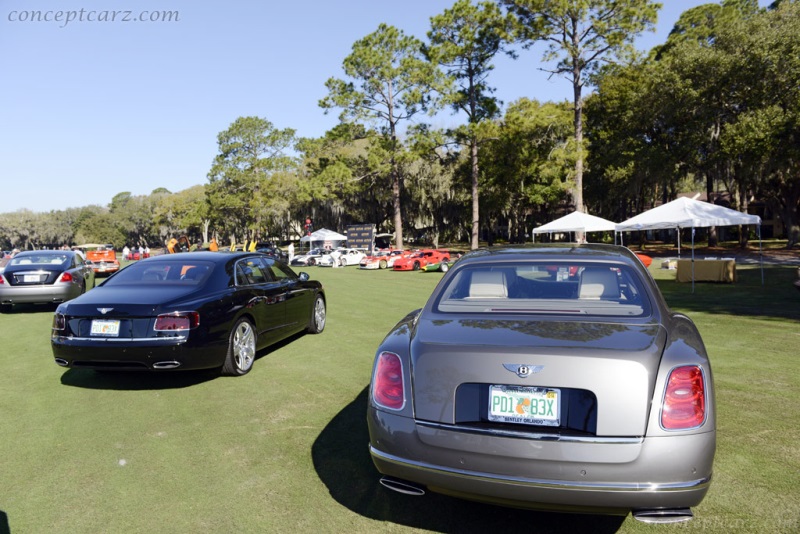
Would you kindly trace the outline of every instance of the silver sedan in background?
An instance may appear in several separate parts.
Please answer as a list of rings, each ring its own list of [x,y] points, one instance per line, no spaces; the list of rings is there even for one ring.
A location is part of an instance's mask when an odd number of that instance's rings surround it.
[[[697,328],[687,316],[670,310],[650,274],[632,252],[621,246],[571,244],[472,251],[455,264],[436,288],[423,309],[409,313],[386,335],[375,356],[368,405],[369,449],[384,486],[406,494],[422,494],[428,490],[463,498],[516,507],[622,515],[630,513],[645,522],[674,522],[688,520],[709,489],[716,443],[714,387],[710,363]]]
[[[94,287],[95,274],[91,266],[82,255],[74,251],[56,250],[37,250],[35,251],[23,251],[11,258],[0,273],[0,309],[4,312],[11,311],[14,304],[41,304],[65,302],[82,294]]]

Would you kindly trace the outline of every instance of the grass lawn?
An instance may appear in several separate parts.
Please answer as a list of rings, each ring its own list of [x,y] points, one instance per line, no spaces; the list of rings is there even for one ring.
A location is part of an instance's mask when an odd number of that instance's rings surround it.
[[[367,451],[366,392],[374,351],[387,331],[406,313],[422,305],[442,274],[312,268],[306,270],[325,284],[329,301],[328,324],[324,334],[300,336],[262,353],[250,374],[240,378],[217,377],[214,373],[134,374],[105,375],[85,370],[66,370],[54,365],[48,339],[53,308],[18,307],[0,320],[0,532],[24,533],[381,532],[781,532],[800,532],[800,293],[792,287],[795,267],[766,267],[766,285],[762,287],[757,267],[739,266],[739,281],[734,285],[702,284],[678,284],[673,271],[660,270],[655,262],[651,269],[671,306],[696,320],[713,362],[718,404],[718,445],[712,489],[689,524],[650,527],[632,519],[530,512],[470,503],[432,494],[421,498],[399,495],[381,488]]]

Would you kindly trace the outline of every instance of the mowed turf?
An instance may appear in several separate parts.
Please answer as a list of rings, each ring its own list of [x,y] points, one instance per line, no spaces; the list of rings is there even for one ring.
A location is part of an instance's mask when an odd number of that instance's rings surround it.
[[[695,288],[674,281],[674,272],[650,268],[671,305],[696,320],[713,361],[718,406],[718,448],[711,491],[688,524],[653,527],[625,518],[530,512],[476,504],[432,494],[419,498],[395,494],[381,487],[367,451],[366,393],[375,349],[389,329],[408,312],[422,306],[442,274],[430,273],[308,268],[310,274],[324,283],[329,301],[327,330],[319,336],[301,335],[261,353],[251,373],[241,378],[218,377],[215,373],[107,374],[63,369],[54,364],[48,341],[53,308],[19,307],[0,320],[0,532],[26,533],[239,532],[654,532],[800,532],[800,371],[800,293],[793,288],[794,267],[767,267],[765,287],[756,268],[742,265],[736,285],[696,284]]]

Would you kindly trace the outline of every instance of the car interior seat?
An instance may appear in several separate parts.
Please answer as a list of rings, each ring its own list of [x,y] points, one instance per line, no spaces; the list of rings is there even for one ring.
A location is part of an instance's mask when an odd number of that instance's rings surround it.
[[[579,289],[579,299],[620,299],[620,291],[618,277],[617,273],[607,268],[588,267],[581,273]]]
[[[478,298],[506,298],[508,294],[506,282],[505,273],[498,271],[476,271],[472,273],[469,291],[469,297]]]

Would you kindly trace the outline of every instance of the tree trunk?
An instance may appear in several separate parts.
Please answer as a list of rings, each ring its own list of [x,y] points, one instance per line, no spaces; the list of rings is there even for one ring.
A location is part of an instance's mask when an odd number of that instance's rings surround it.
[[[401,200],[401,188],[399,171],[393,156],[392,161],[392,195],[394,215],[395,237],[395,245],[397,249],[403,249],[403,230],[402,223]]]
[[[479,249],[479,233],[480,229],[479,208],[479,198],[478,177],[479,173],[478,160],[478,147],[477,140],[473,138],[470,142],[471,170],[472,182],[472,231],[471,250]]]
[[[800,181],[796,181],[788,187],[781,187],[783,208],[782,213],[784,225],[784,229],[787,237],[787,248],[790,249],[800,243],[800,229],[798,209],[798,205],[800,202]]]
[[[582,106],[581,93],[580,74],[579,70],[573,82],[574,102],[574,122],[576,149],[577,153],[575,167],[575,184],[573,196],[576,211],[584,212],[583,193],[583,142],[582,119]]]

